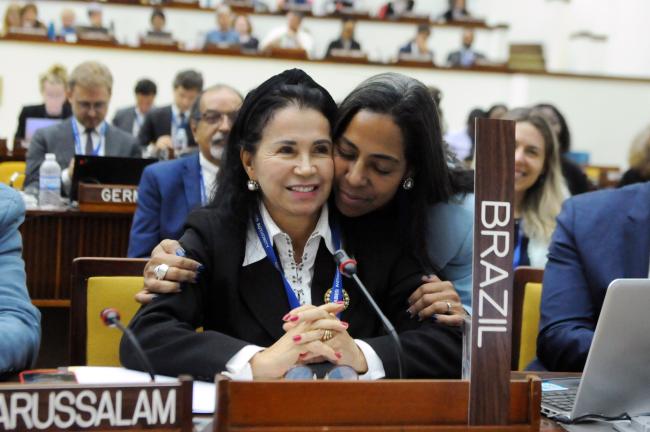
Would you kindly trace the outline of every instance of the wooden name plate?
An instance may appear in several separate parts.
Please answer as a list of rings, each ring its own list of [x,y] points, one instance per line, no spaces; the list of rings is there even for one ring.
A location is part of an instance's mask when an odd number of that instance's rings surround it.
[[[541,381],[535,377],[510,382],[510,398],[506,425],[474,426],[468,424],[469,382],[458,380],[391,380],[369,381],[233,381],[219,374],[216,379],[217,399],[213,428],[215,432],[233,431],[278,432],[302,432],[320,430],[332,430],[349,432],[374,431],[419,431],[456,432],[470,430],[493,431],[539,431],[540,421]]]
[[[106,430],[120,430],[133,431],[147,429],[192,432],[192,380],[188,377],[181,377],[178,382],[164,383],[96,385],[62,384],[32,384],[5,386],[0,386],[0,431],[21,431],[36,430],[55,431],[68,429],[77,431]]]
[[[134,213],[137,202],[137,186],[131,185],[97,184],[79,183],[78,198],[80,210],[91,212],[103,212]]]

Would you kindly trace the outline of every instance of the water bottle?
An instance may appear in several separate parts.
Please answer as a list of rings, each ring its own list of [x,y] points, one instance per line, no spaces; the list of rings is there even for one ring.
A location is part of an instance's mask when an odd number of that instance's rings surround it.
[[[173,144],[174,149],[177,155],[185,151],[188,145],[188,138],[187,133],[185,128],[179,127],[176,132],[175,137]]]
[[[61,169],[55,158],[55,154],[51,153],[46,153],[44,162],[41,165],[39,172],[39,206],[43,208],[56,208],[60,206],[61,202]]]

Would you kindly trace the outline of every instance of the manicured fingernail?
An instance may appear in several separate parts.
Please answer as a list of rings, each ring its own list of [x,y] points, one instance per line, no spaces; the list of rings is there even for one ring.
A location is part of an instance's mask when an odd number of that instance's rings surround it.
[[[202,264],[201,264],[197,267],[196,272],[200,274],[205,270],[205,266]]]
[[[294,315],[289,318],[289,321],[294,322],[299,320],[299,316],[295,315]]]
[[[413,312],[411,308],[408,308],[406,311],[410,316],[412,319],[414,316]]]
[[[342,326],[347,329],[349,327],[349,323],[342,321],[340,322],[341,326]]]
[[[438,320],[437,315],[438,314],[435,314],[431,316],[430,319],[435,322]]]
[[[338,359],[341,359],[342,357],[342,353],[338,352],[336,352],[335,355]]]
[[[186,251],[181,247],[180,247],[176,249],[175,254],[180,257],[185,257],[186,255]]]
[[[288,313],[281,319],[284,321],[288,321],[288,320],[291,315]]]
[[[296,336],[292,336],[294,337],[292,338],[294,342],[299,342],[302,338],[302,336],[300,335],[294,335]]]

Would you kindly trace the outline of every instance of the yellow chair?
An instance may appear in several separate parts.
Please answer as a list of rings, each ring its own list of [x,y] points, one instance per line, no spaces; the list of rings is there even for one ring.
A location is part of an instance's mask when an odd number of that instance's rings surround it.
[[[25,178],[26,162],[22,161],[7,161],[0,163],[0,182],[9,185],[13,186],[15,189],[22,190]],[[15,173],[19,173],[17,179],[10,185],[11,178]]]
[[[511,370],[523,370],[536,356],[536,343],[539,327],[541,298],[542,290],[543,269],[522,266],[515,269],[514,276],[513,323],[513,336]]]
[[[73,262],[73,289],[71,300],[70,326],[71,330],[70,359],[72,365],[109,366],[119,366],[119,344],[122,334],[118,329],[105,326],[100,318],[101,311],[108,307],[116,308],[120,313],[122,322],[127,325],[139,308],[139,304],[134,301],[134,294],[143,288],[143,272],[147,259],[109,258],[76,258]]]

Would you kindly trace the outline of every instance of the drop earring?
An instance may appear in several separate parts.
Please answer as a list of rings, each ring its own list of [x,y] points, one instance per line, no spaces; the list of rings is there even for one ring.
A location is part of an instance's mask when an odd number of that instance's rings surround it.
[[[414,181],[412,177],[407,177],[404,181],[402,185],[403,189],[409,191],[407,190],[411,190],[414,186]]]

